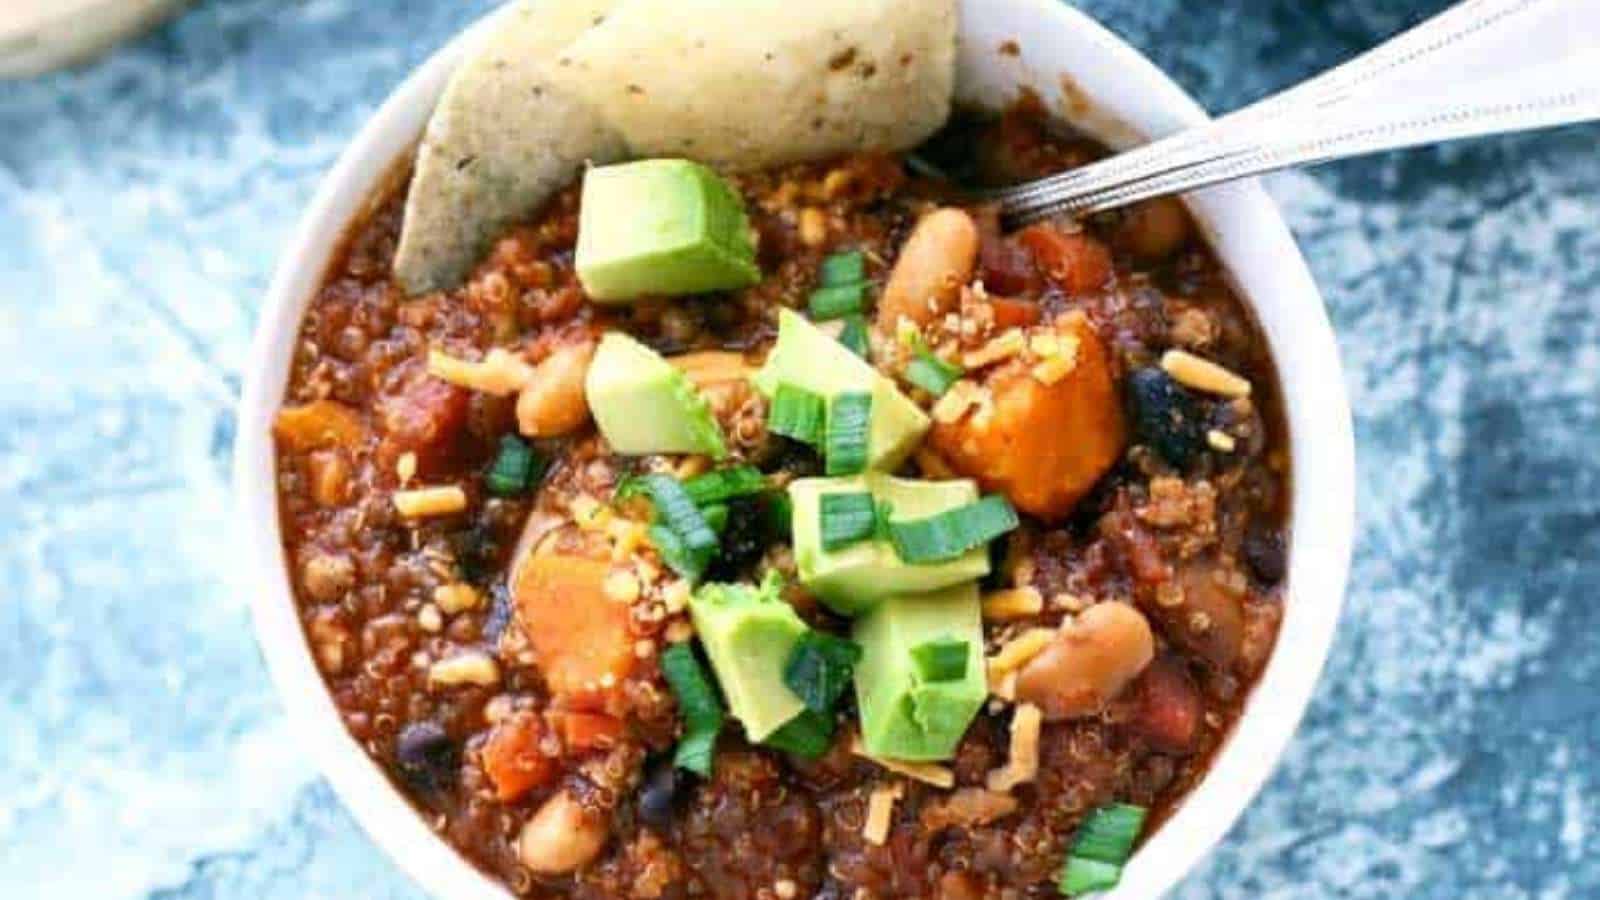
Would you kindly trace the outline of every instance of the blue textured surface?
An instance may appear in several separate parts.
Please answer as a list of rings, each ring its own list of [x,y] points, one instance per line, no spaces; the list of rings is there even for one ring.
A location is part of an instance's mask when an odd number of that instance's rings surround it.
[[[228,402],[273,258],[322,172],[387,91],[489,0],[210,0],[171,25],[83,71],[0,87],[0,559],[0,895],[10,898],[415,898],[420,895],[363,836],[292,744],[251,637],[244,599],[227,585],[235,554],[225,472],[233,434]],[[1324,289],[1339,331],[1356,413],[1361,472],[1359,544],[1345,624],[1316,701],[1288,759],[1228,841],[1178,892],[1180,898],[1560,898],[1600,893],[1600,865],[1587,853],[1596,797],[1595,742],[1600,714],[1596,549],[1600,547],[1600,233],[1600,162],[1591,128],[1355,162],[1272,181]],[[1228,108],[1348,56],[1444,4],[1441,0],[1091,0],[1086,7],[1148,52],[1212,108]]]

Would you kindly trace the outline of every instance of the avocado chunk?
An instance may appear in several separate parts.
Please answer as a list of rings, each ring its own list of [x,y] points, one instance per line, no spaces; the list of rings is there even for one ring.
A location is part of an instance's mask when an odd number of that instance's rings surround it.
[[[648,347],[620,332],[609,332],[603,336],[586,376],[585,389],[588,405],[604,438],[618,454],[631,455],[659,453],[697,453],[719,458],[727,455],[722,433],[706,401],[683,372]]]
[[[597,303],[622,303],[648,295],[680,295],[746,287],[760,281],[752,232],[741,198],[727,182],[704,165],[680,159],[654,159],[588,169],[583,182],[575,265],[584,290]]]
[[[967,728],[988,697],[982,657],[983,641],[979,594],[975,581],[934,592],[886,598],[876,609],[854,622],[853,638],[864,649],[854,677],[864,746],[870,755],[895,759],[925,761],[950,759]],[[967,648],[966,668],[960,677],[929,681],[917,660],[919,647],[964,643]]]
[[[915,564],[902,561],[889,539],[875,536],[831,551],[823,546],[819,513],[824,495],[869,492],[877,502],[891,504],[895,519],[915,519],[928,517],[975,501],[979,497],[975,483],[969,480],[931,481],[903,479],[870,471],[860,476],[796,479],[788,488],[793,507],[792,536],[800,580],[837,613],[853,616],[865,613],[889,595],[928,592],[985,576],[991,570],[987,547],[976,548],[955,559],[933,564]]]
[[[784,681],[784,667],[796,644],[808,630],[793,608],[779,596],[778,582],[771,579],[758,588],[748,585],[709,583],[698,589],[689,602],[691,617],[733,715],[741,721],[752,743],[762,741],[804,711],[804,702],[789,689]]]
[[[891,472],[907,457],[930,428],[929,417],[896,387],[892,380],[799,314],[786,309],[780,311],[778,339],[761,370],[752,379],[752,383],[770,399],[782,383],[809,391],[830,401],[841,393],[867,392],[872,396],[867,469]]]

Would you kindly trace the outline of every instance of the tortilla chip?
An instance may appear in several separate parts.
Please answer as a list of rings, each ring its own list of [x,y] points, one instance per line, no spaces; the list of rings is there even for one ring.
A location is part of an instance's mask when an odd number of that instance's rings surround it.
[[[546,75],[562,49],[605,17],[619,0],[520,0],[492,35],[455,72],[431,118],[419,149],[394,266],[399,282],[412,294],[455,287],[468,275],[495,238],[520,219],[534,212],[551,194],[575,178],[586,160],[608,161],[620,158],[624,148],[619,136],[579,99],[553,84]]]
[[[863,150],[899,151],[918,144],[941,126],[949,114],[954,82],[957,19],[956,0],[624,0],[599,24],[568,45],[551,76],[572,94],[587,99],[627,141],[631,151],[638,156],[683,156],[736,169],[754,169]]]

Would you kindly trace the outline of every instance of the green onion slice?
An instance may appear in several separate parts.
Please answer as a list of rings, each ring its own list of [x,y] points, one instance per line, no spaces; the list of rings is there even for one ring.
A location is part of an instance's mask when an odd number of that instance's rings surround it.
[[[808,310],[812,319],[822,321],[840,318],[848,315],[860,313],[865,306],[866,286],[863,282],[820,287],[809,296]]]
[[[819,520],[821,539],[824,549],[830,552],[873,537],[876,530],[876,517],[874,501],[871,495],[865,492],[823,494],[820,501]]]
[[[485,477],[485,486],[490,494],[503,497],[517,496],[527,493],[544,474],[545,462],[526,441],[514,434],[508,434],[502,437],[497,455]]]
[[[819,714],[829,714],[850,683],[854,667],[861,660],[862,648],[852,641],[822,632],[808,631],[795,645],[786,662],[783,675],[785,685],[806,704],[807,709]]]
[[[856,474],[865,470],[868,457],[872,404],[872,395],[865,392],[849,392],[837,395],[828,406],[824,456],[826,474],[831,476]]]
[[[911,521],[889,521],[887,527],[890,539],[902,561],[914,564],[940,562],[954,559],[975,548],[984,545],[1018,527],[1019,521],[1016,511],[1006,499],[999,495],[990,495],[978,501],[925,518]]]
[[[774,394],[767,424],[770,431],[815,447],[822,443],[826,413],[826,403],[822,397],[805,389],[786,384],[780,384]]]
[[[946,636],[925,641],[911,649],[911,657],[919,678],[924,682],[940,682],[961,680],[966,674],[970,652],[969,641]]]
[[[752,466],[744,465],[708,472],[685,481],[683,487],[694,503],[701,506],[722,502],[737,497],[762,493],[769,488],[765,475]]]
[[[859,283],[865,281],[865,254],[857,250],[833,253],[822,261],[819,271],[819,278],[821,285],[829,287]]]
[[[617,488],[617,499],[623,499],[640,494],[649,495],[655,510],[655,523],[647,533],[665,562],[679,574],[693,581],[702,575],[720,546],[717,535],[703,511],[696,505],[680,482],[666,474],[650,474],[629,479]]]
[[[711,775],[713,754],[717,737],[724,723],[723,708],[711,681],[689,644],[676,644],[664,651],[660,658],[660,667],[676,698],[685,722],[685,729],[675,754],[673,764],[706,777]]]
[[[1130,855],[1147,817],[1147,809],[1133,804],[1110,804],[1092,812],[1081,826],[1060,878],[1059,887],[1063,895],[1073,897],[1092,891],[1103,890],[1117,885],[1123,867]]]
[[[831,744],[835,725],[833,717],[806,709],[767,737],[763,743],[771,748],[813,760],[824,755]]]
[[[934,396],[939,397],[948,391],[950,387],[964,375],[964,369],[960,366],[942,359],[931,351],[918,335],[913,342],[914,356],[904,372],[906,380]]]
[[[859,314],[853,314],[846,317],[844,327],[837,339],[860,358],[868,359],[870,352],[870,342],[867,325],[864,317]]]

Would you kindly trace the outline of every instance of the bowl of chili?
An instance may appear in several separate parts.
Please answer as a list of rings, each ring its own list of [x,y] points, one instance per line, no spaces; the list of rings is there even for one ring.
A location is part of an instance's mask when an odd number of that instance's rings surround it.
[[[335,282],[360,268],[362,231],[350,232],[350,222],[397,215],[391,206],[404,166],[454,70],[505,13],[494,14],[443,49],[402,84],[355,139],[323,182],[278,267],[252,348],[234,471],[253,561],[249,585],[258,639],[292,719],[344,804],[408,874],[438,897],[499,898],[545,884],[533,875],[523,882],[472,851],[481,819],[444,815],[439,833],[412,806],[436,773],[462,764],[445,728],[408,726],[387,734],[372,719],[405,717],[392,703],[354,710],[330,684],[330,645],[377,669],[406,660],[378,660],[352,644],[318,641],[326,623],[305,598],[336,600],[362,575],[332,563],[310,567],[312,546],[297,538],[294,493],[314,494],[317,480],[342,464],[329,457],[304,470],[283,468],[285,387],[307,377],[302,327]],[[1278,397],[1283,503],[1282,549],[1238,547],[1277,584],[1272,633],[1251,687],[1228,706],[1237,716],[1212,742],[1189,790],[1157,808],[1160,824],[1128,859],[1132,842],[1147,826],[1142,805],[1109,801],[1076,818],[1076,838],[1064,842],[1063,877],[1092,888],[1115,868],[1117,898],[1155,897],[1174,886],[1226,832],[1269,776],[1309,702],[1337,626],[1353,531],[1354,466],[1350,416],[1332,331],[1307,267],[1276,208],[1258,184],[1246,181],[1185,197],[1188,217],[1215,258],[1223,287],[1242,299],[1266,353],[1269,393]],[[1078,11],[1047,0],[962,3],[956,92],[959,103],[991,109],[1011,108],[1026,94],[1033,109],[1115,150],[1203,121],[1204,111],[1152,63]],[[985,500],[965,522],[888,529],[897,553],[953,561],[971,542],[949,547],[948,531],[1006,529],[1016,512]],[[687,717],[680,755],[712,724],[701,667],[678,652],[659,661]],[[1020,475],[990,466],[982,450],[963,460],[959,433],[947,455],[1030,514],[1093,501],[1011,489]],[[962,378],[918,337],[907,342],[906,390],[948,396]],[[508,444],[492,455],[485,490],[514,490],[534,476],[526,445]],[[1176,348],[1161,356],[1160,369],[1183,389],[1230,391],[1195,355]],[[1124,527],[1117,552],[1137,555],[1139,522],[1184,512],[1147,503],[1137,510],[1108,510],[1096,526],[1106,533]],[[871,530],[878,508],[852,509],[851,494],[822,512],[823,541],[849,542],[857,526]],[[576,707],[561,719],[562,739],[573,744],[611,741],[604,717]],[[919,647],[912,661],[932,681],[948,666],[952,644],[933,641]],[[634,488],[662,513],[695,506],[662,481]],[[483,668],[479,659],[456,658],[428,676],[471,685]],[[784,433],[807,434],[806,399],[794,391],[782,408]],[[829,318],[829,304],[852,305],[851,290],[824,290],[812,317]],[[1126,391],[1161,396],[1175,388],[1151,374],[1148,384],[1127,382]],[[1039,715],[1054,719],[1067,701],[1045,690]],[[1141,673],[1141,696],[1161,696],[1161,680]],[[826,673],[827,641],[819,637],[811,665]],[[740,476],[729,475],[698,490],[731,492]],[[434,593],[434,614],[456,607],[456,595]],[[827,258],[822,270],[845,274],[857,261]],[[452,499],[432,494],[407,499],[420,509]],[[770,764],[742,756],[734,768],[758,770]],[[782,186],[741,181],[752,196]],[[1214,453],[1236,440],[1204,434]],[[994,143],[1015,137],[1014,130],[987,132]],[[871,869],[869,848],[851,861]],[[859,284],[845,276],[821,289]],[[369,620],[361,639],[383,632]],[[1063,335],[1081,348],[1071,323]],[[1136,403],[1129,428],[1141,429]],[[870,164],[851,176],[870,180]],[[1153,479],[1138,497],[1152,499]],[[408,465],[402,452],[388,463]]]

